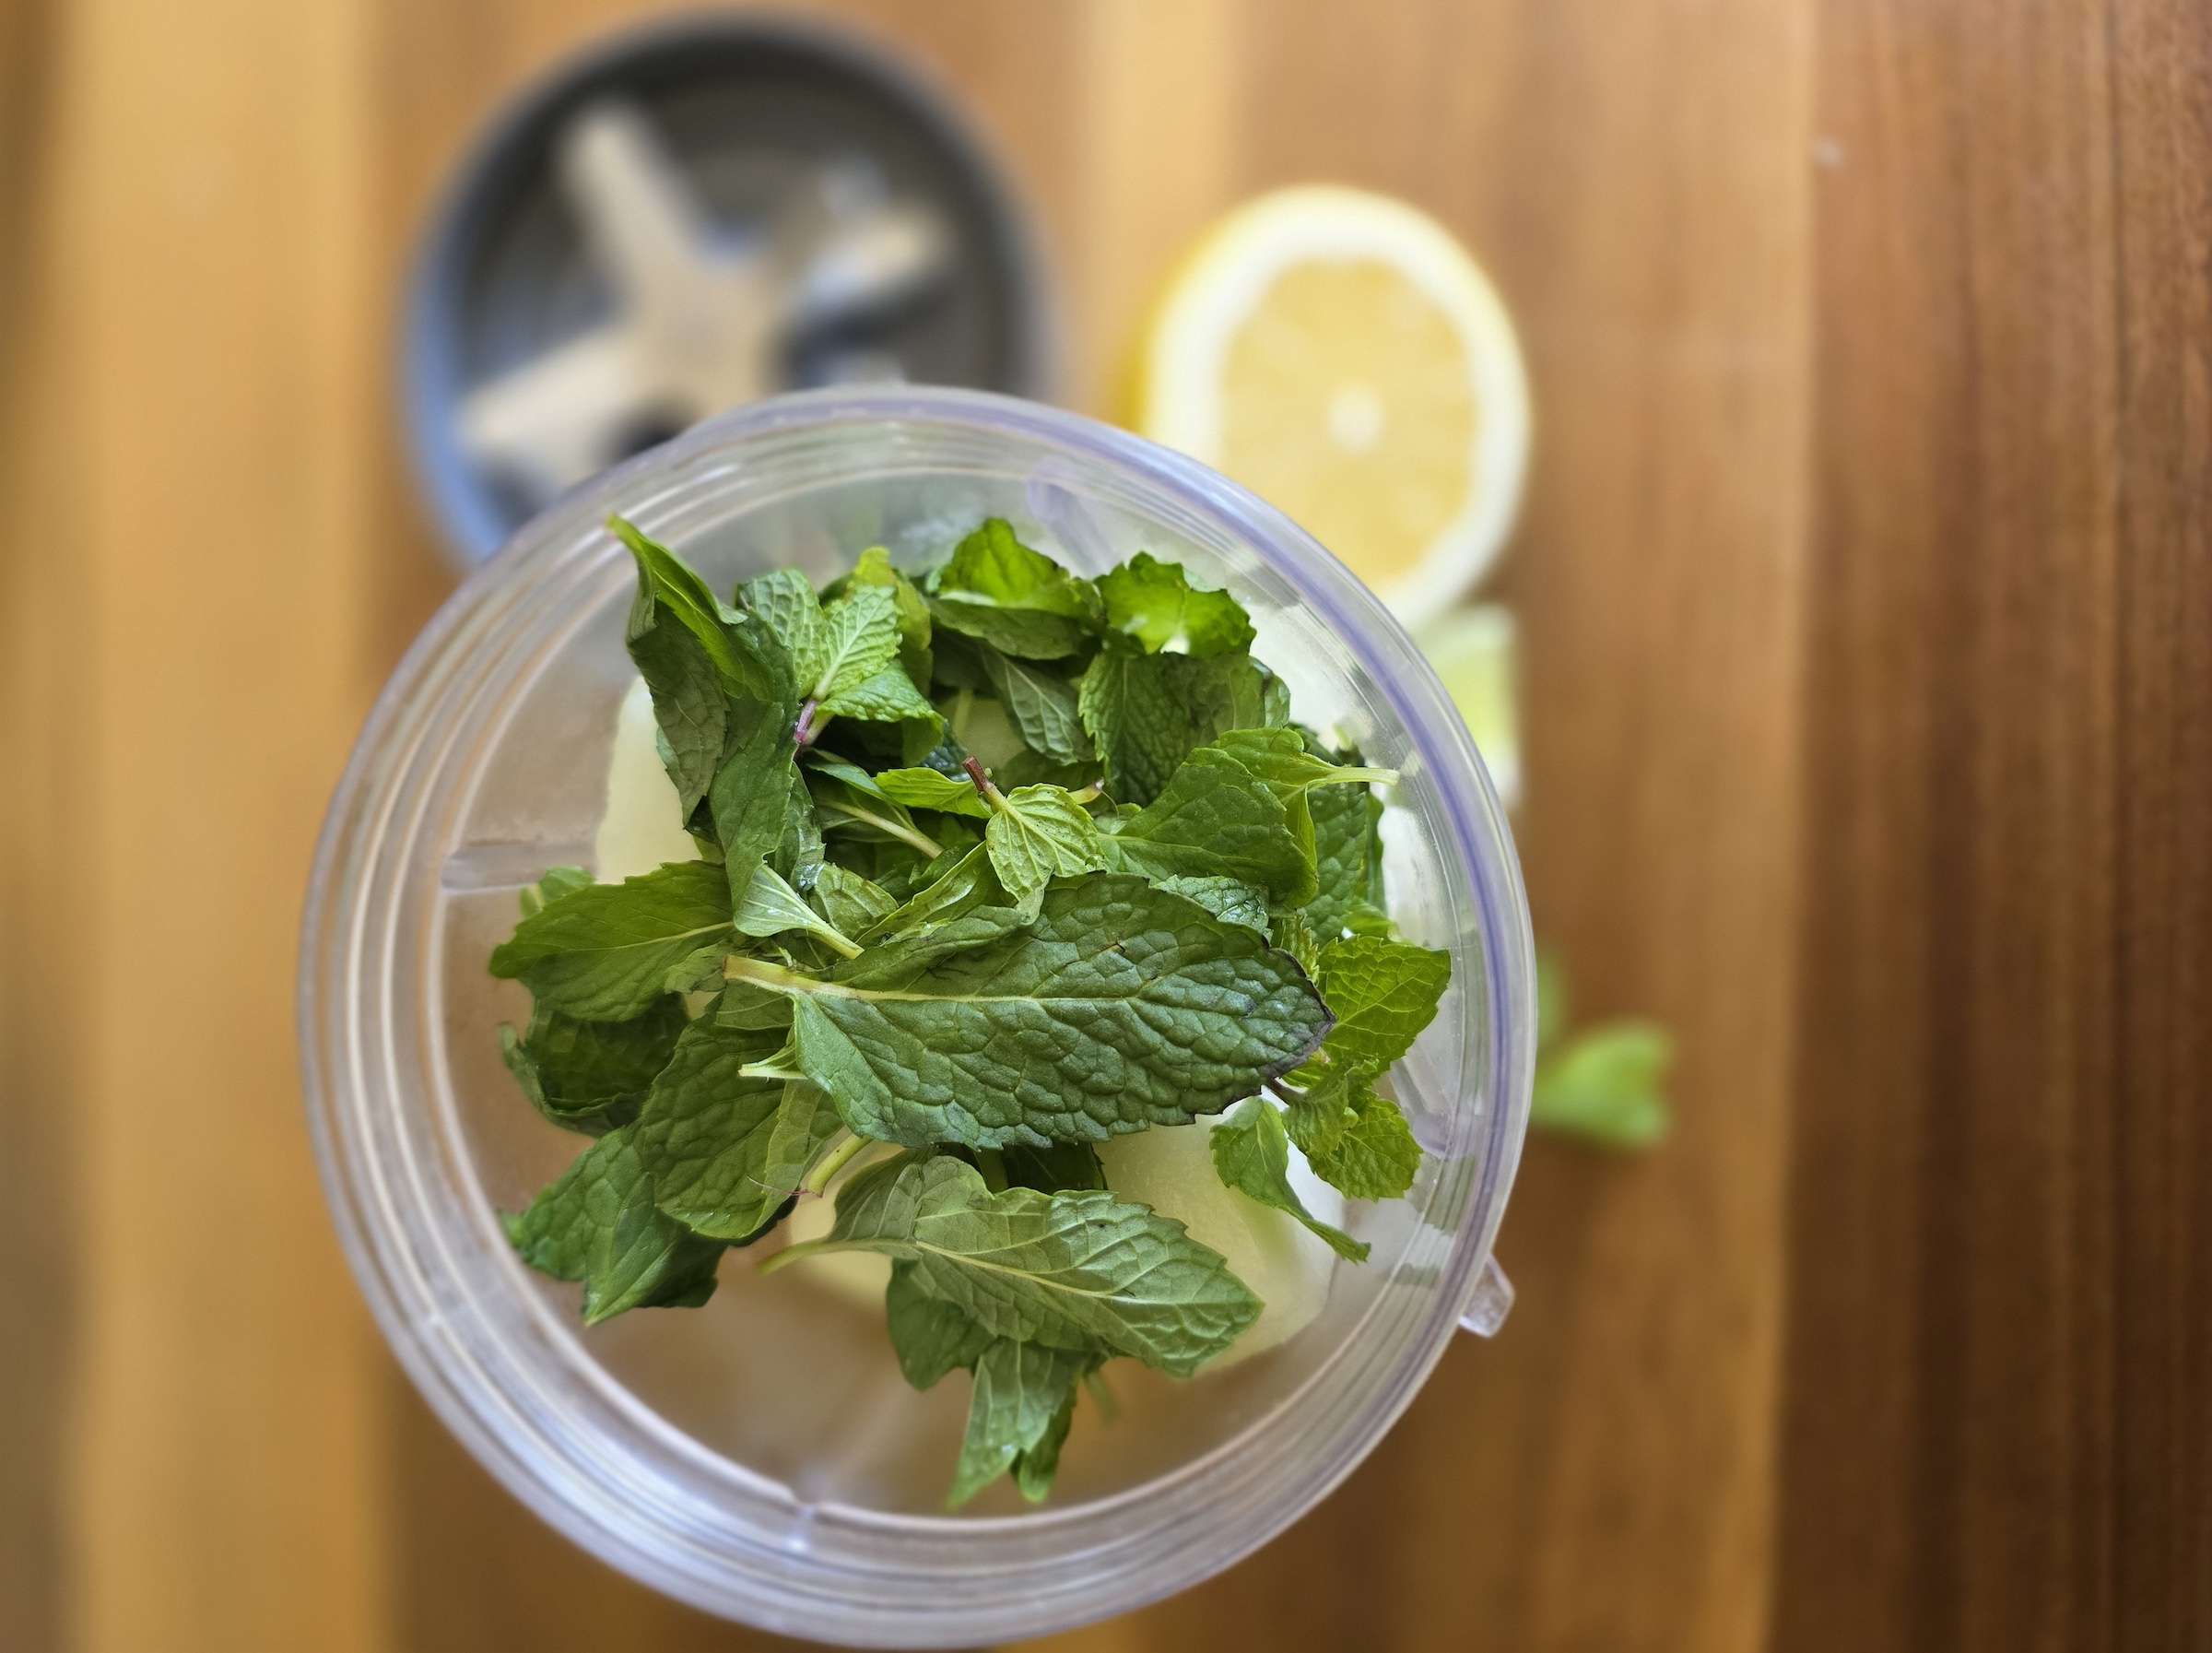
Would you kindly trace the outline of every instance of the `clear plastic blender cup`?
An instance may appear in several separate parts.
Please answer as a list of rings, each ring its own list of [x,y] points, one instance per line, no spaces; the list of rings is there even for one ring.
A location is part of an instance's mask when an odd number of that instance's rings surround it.
[[[1298,1518],[1357,1465],[1409,1402],[1458,1326],[1495,1320],[1503,1281],[1488,1264],[1525,1128],[1534,1039],[1533,965],[1524,900],[1506,822],[1461,719],[1407,636],[1353,576],[1288,520],[1202,466],[1122,432],[1041,406],[974,393],[906,388],[807,393],[739,409],[603,477],[538,517],[453,597],[393,676],[335,797],[314,867],[303,937],[300,1010],[307,1094],[328,1198],[356,1273],[385,1335],[432,1407],[516,1497],[582,1546],[650,1585],[706,1610],[787,1634],[869,1646],[971,1646],[1041,1634],[1112,1614],[1186,1587],[1237,1561]],[[527,996],[484,967],[516,916],[516,891],[553,864],[590,865],[618,706],[632,674],[622,641],[634,567],[602,525],[618,511],[677,549],[717,587],[783,565],[826,580],[877,543],[908,565],[927,561],[987,514],[1007,516],[1030,542],[1093,574],[1144,549],[1234,593],[1253,617],[1256,655],[1288,681],[1297,716],[1403,773],[1383,817],[1392,914],[1410,939],[1451,950],[1453,974],[1438,1015],[1390,1081],[1428,1155],[1408,1200],[1352,1206],[1345,1225],[1374,1248],[1368,1263],[1336,1265],[1322,1316],[1281,1348],[1183,1383],[1113,1362],[1114,1417],[1082,1403],[1051,1502],[1032,1510],[1003,1484],[953,1517],[942,1505],[968,1403],[959,1375],[919,1395],[901,1379],[880,1316],[788,1269],[762,1279],[746,1252],[729,1253],[704,1309],[638,1311],[585,1329],[572,1287],[531,1273],[509,1248],[497,1212],[521,1207],[584,1145],[529,1109],[500,1060],[497,1025],[527,1020]]]

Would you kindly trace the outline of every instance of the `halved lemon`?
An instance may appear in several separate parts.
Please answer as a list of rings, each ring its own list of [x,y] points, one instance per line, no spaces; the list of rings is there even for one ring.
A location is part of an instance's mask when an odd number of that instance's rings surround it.
[[[1139,350],[1133,417],[1140,432],[1210,464],[1292,516],[1351,567],[1411,626],[1432,618],[1465,592],[1494,561],[1515,518],[1531,438],[1527,388],[1514,327],[1490,283],[1460,243],[1437,222],[1402,202],[1346,187],[1302,185],[1265,195],[1234,211],[1206,236],[1170,281]]]

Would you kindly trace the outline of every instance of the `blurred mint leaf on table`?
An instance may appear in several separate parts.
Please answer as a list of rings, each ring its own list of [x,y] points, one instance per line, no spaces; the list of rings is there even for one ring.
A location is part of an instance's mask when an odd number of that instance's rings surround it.
[[[1594,1146],[1618,1151],[1641,1151],[1662,1140],[1671,1128],[1671,1112],[1662,1085],[1674,1054],[1673,1039],[1663,1026],[1645,1019],[1625,1019],[1599,1023],[1569,1034],[1566,972],[1555,954],[1541,955],[1538,971],[1538,1057],[1531,1114],[1531,1127],[1570,1136]]]

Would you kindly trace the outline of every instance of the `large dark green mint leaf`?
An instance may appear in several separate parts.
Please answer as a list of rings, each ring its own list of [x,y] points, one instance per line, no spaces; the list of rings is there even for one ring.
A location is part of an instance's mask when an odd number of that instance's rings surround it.
[[[643,1015],[664,993],[667,972],[700,948],[730,936],[733,908],[724,868],[704,861],[669,864],[618,885],[594,884],[561,896],[519,924],[512,937],[492,952],[489,967],[493,975],[524,981],[540,1006],[585,1021],[624,1022]]]
[[[1044,1447],[1047,1460],[1017,1481],[1027,1499],[1038,1503],[1047,1494],[1081,1380],[1096,1357],[1000,1339],[993,1342],[975,1364],[973,1387],[966,1434],[947,1505],[957,1509],[1037,1448]]]
[[[635,1118],[654,1079],[667,1062],[687,1022],[681,1001],[672,995],[662,997],[639,1019],[622,1022],[585,1021],[538,1006],[523,1036],[504,1023],[500,1029],[502,1056],[532,1105],[547,1119],[560,1127],[597,1137]]]
[[[1041,1148],[1015,1143],[999,1151],[1001,1171],[1007,1186],[1024,1187],[1049,1193],[1074,1190],[1101,1190],[1107,1187],[1103,1167],[1094,1148],[1086,1143],[1055,1142]]]
[[[1202,659],[1247,649],[1255,635],[1243,608],[1225,591],[1191,589],[1182,565],[1159,561],[1144,551],[1097,581],[1110,630],[1135,639],[1148,654],[1171,650]]]
[[[1215,1112],[1296,1066],[1319,1045],[1331,1022],[1319,997],[1297,964],[1247,927],[1224,923],[1195,903],[1130,877],[1098,875],[1048,888],[1032,924],[1006,908],[977,908],[929,936],[885,943],[818,980],[738,958],[725,971],[794,997],[794,1042],[800,1069],[837,1097],[848,1125],[861,1134],[914,1146],[952,1141],[985,1149],[1017,1142],[1084,1141]]]
[[[1394,1103],[1366,1091],[1357,1115],[1347,1122],[1333,1145],[1317,1155],[1309,1154],[1309,1164],[1315,1174],[1350,1198],[1379,1200],[1402,1197],[1411,1186],[1423,1152]]]
[[[1097,634],[1102,608],[1094,587],[1018,541],[1007,522],[993,517],[960,542],[950,560],[931,576],[929,603],[935,624],[988,643],[1006,654],[1027,659],[1058,659],[1084,651]]]
[[[1271,903],[1296,906],[1315,892],[1310,837],[1299,829],[1311,824],[1302,813],[1294,818],[1270,788],[1232,759],[1208,747],[1194,751],[1156,800],[1108,834],[1108,866],[1159,881],[1180,879],[1229,879],[1258,889]]]
[[[1331,1061],[1352,1061],[1384,1069],[1404,1057],[1419,1033],[1433,1020],[1441,996],[1451,977],[1450,954],[1388,939],[1355,937],[1328,942],[1319,950],[1317,985],[1336,1019],[1323,1053]]]
[[[790,793],[796,781],[793,724],[795,709],[787,704],[755,702],[732,706],[729,745],[710,788],[709,800],[716,838],[724,852],[725,879],[733,902],[743,901],[756,868],[777,854],[789,828]]]
[[[1128,638],[1111,636],[1083,676],[1078,693],[1078,713],[1104,763],[1108,787],[1117,801],[1146,804],[1159,796],[1176,771],[1196,749],[1229,730],[1265,726],[1269,720],[1265,674],[1246,654],[1233,653],[1203,659],[1185,655],[1148,654]]]
[[[504,1218],[510,1239],[527,1264],[558,1279],[583,1281],[582,1317],[592,1325],[631,1308],[650,1306],[697,1306],[712,1296],[724,1242],[703,1239],[656,1209],[653,1184],[632,1140],[634,1124],[604,1135],[523,1212]]]
[[[631,1136],[661,1211],[700,1234],[735,1244],[748,1243],[772,1225],[829,1140],[841,1127],[830,1100],[810,1083],[747,1074],[746,1069],[771,1059],[782,1042],[777,1033],[732,1028],[711,1013],[688,1026],[665,1070],[656,1078]]]
[[[1282,1115],[1265,1098],[1252,1097],[1237,1104],[1210,1132],[1209,1144],[1217,1171],[1224,1184],[1265,1205],[1291,1215],[1348,1261],[1363,1262],[1371,1247],[1312,1216],[1288,1181],[1289,1144]]]
[[[993,1194],[977,1170],[953,1156],[901,1156],[854,1176],[839,1197],[836,1222],[829,1237],[780,1253],[767,1267],[816,1251],[865,1248],[915,1264],[912,1279],[923,1292],[957,1306],[995,1337],[1086,1354],[1110,1352],[1132,1356],[1176,1376],[1187,1376],[1228,1347],[1259,1315],[1261,1302],[1230,1273],[1221,1256],[1189,1237],[1182,1224],[1104,1192],[1042,1193],[1019,1187]]]
[[[1032,751],[1052,762],[1067,764],[1088,762],[1095,757],[1093,745],[1080,720],[1077,682],[1047,665],[1014,658],[988,646],[982,648],[982,660],[994,691],[1025,744]]]
[[[913,1388],[925,1391],[954,1369],[971,1366],[996,1340],[956,1305],[930,1295],[914,1279],[916,1265],[911,1261],[894,1262],[885,1301],[888,1328],[903,1376]]]
[[[985,844],[993,867],[1004,887],[1018,903],[1054,879],[1101,870],[1109,865],[1106,841],[1088,810],[1068,791],[1053,785],[1030,785],[994,797],[994,812],[986,829]]]

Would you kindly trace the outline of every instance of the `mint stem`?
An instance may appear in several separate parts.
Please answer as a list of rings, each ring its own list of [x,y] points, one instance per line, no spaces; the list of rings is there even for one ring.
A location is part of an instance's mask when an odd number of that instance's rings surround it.
[[[842,1140],[830,1150],[801,1183],[801,1190],[819,1196],[839,1172],[872,1140],[847,1130]]]
[[[995,812],[1004,812],[1006,806],[1005,797],[988,777],[979,761],[971,756],[964,759],[964,768],[979,793]]]

